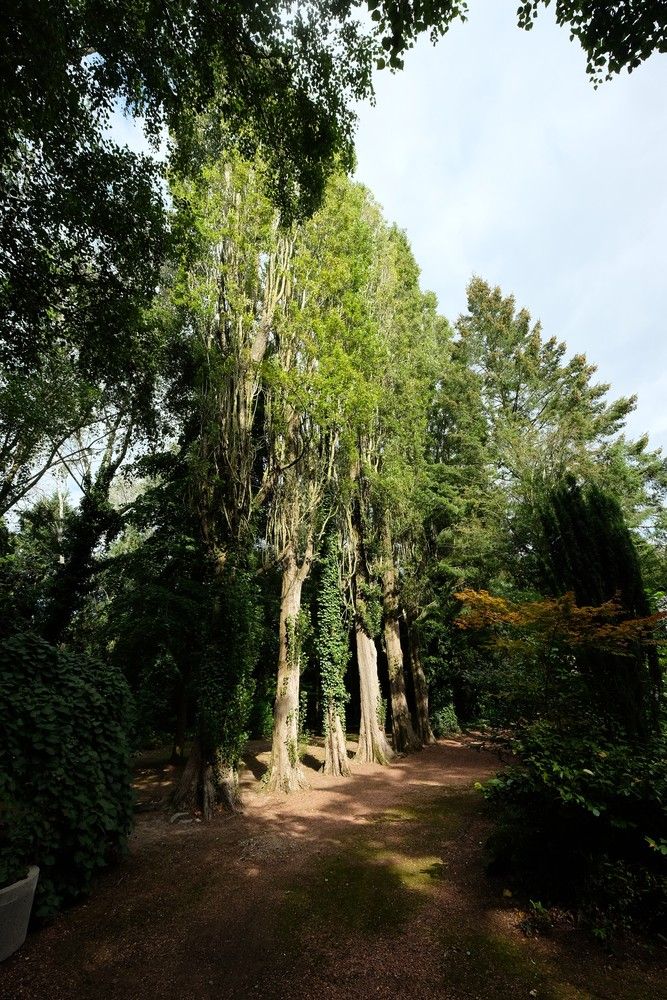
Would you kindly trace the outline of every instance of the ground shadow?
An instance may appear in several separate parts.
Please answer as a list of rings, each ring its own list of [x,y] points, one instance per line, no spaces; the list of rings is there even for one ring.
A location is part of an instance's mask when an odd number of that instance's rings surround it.
[[[170,824],[166,815],[141,816],[132,855],[98,881],[89,903],[65,914],[29,941],[3,968],[0,997],[97,1000],[110,995],[114,1000],[244,998],[323,1000],[347,994],[409,1000],[491,1000],[535,996],[543,1000],[581,1000],[595,996],[612,996],[617,1000],[660,995],[659,977],[642,970],[606,973],[599,954],[577,939],[576,946],[524,939],[516,926],[514,906],[484,875],[480,845],[491,823],[472,784],[494,772],[498,762],[473,750],[441,744],[390,766],[355,768],[352,778],[338,780],[312,773],[313,790],[288,797],[266,795],[258,787],[267,763],[268,743],[252,743],[245,754],[247,806],[243,815],[219,815],[210,823]],[[309,745],[307,767],[320,767],[322,746]]]

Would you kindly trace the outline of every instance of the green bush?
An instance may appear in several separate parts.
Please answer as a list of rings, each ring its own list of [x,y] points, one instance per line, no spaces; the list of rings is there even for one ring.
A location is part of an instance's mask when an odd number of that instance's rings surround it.
[[[540,893],[541,898],[574,907],[598,937],[609,938],[616,932],[643,926],[663,928],[667,919],[667,879],[664,874],[667,851],[667,747],[662,739],[648,745],[608,740],[579,732],[565,733],[543,722],[529,728],[516,745],[522,764],[506,770],[484,786],[484,795],[493,805],[499,824],[489,843],[493,859],[490,869],[513,875],[526,891]]]
[[[37,917],[47,917],[89,891],[94,874],[123,852],[131,826],[133,808],[130,765],[130,731],[133,715],[130,692],[120,672],[93,659],[54,647],[35,636],[23,634],[0,642],[0,717],[3,721],[3,738],[0,747],[0,885],[11,881],[32,863],[41,867],[34,910]]]
[[[450,704],[436,710],[433,714],[431,720],[432,728],[433,732],[436,737],[444,737],[453,734],[460,733],[461,729],[453,704]]]

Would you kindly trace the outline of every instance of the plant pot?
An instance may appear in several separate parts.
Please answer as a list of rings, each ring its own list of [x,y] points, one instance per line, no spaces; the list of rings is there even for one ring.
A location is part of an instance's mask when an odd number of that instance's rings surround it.
[[[26,877],[0,890],[0,961],[6,959],[18,949],[25,941],[34,896],[39,873],[39,867],[31,866]]]

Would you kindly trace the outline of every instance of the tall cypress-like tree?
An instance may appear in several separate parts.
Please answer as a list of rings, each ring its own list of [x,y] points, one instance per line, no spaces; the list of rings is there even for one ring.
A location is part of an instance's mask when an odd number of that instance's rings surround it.
[[[541,520],[543,534],[545,578],[553,594],[573,591],[578,605],[596,606],[615,598],[621,603],[623,620],[650,615],[637,554],[618,501],[593,484],[581,486],[572,480],[552,492],[542,509]],[[630,738],[645,740],[657,729],[661,689],[661,674],[656,650],[637,641],[626,653],[618,654],[595,650],[577,654],[578,665],[588,684],[596,704],[612,726],[620,727],[623,734]]]

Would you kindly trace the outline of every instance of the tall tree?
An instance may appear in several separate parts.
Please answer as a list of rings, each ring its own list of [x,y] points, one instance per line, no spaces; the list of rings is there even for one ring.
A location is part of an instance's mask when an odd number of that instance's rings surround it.
[[[572,481],[554,491],[542,509],[546,579],[553,594],[572,589],[579,605],[595,606],[616,598],[621,608],[621,620],[643,618],[651,613],[644,589],[639,561],[619,503],[593,484],[583,487]],[[586,650],[577,655],[578,665],[590,688],[597,705],[612,723],[619,724],[625,737],[644,739],[658,730],[662,685],[661,669],[656,650],[637,639],[630,649],[616,655],[603,648]]]
[[[664,496],[665,463],[660,455],[648,451],[646,441],[628,442],[622,437],[623,424],[636,403],[632,397],[609,401],[607,385],[595,382],[595,368],[581,354],[568,358],[566,345],[555,338],[546,339],[526,309],[517,309],[514,299],[476,277],[468,287],[468,311],[458,319],[448,370],[437,386],[430,424],[428,479],[425,495],[427,537],[430,550],[426,575],[438,599],[424,602],[423,628],[428,636],[427,652],[444,677],[443,661],[450,661],[461,701],[467,701],[461,676],[471,674],[467,652],[452,623],[457,611],[451,595],[464,584],[478,588],[540,588],[542,584],[535,543],[539,530],[541,505],[553,489],[573,475],[596,482],[619,497],[632,525],[650,528]]]
[[[489,485],[505,511],[499,515],[508,528],[512,549],[523,559],[540,503],[549,491],[572,475],[603,484],[617,493],[635,524],[647,517],[653,504],[650,494],[664,495],[665,463],[660,455],[646,451],[646,440],[627,442],[621,435],[625,421],[636,405],[635,397],[608,400],[609,385],[594,381],[595,368],[582,354],[567,358],[567,346],[553,337],[545,340],[539,323],[533,324],[527,309],[516,310],[514,299],[476,277],[468,287],[468,312],[457,321],[456,359],[471,371],[477,383],[483,419],[485,460],[495,470]],[[504,558],[508,565],[512,555],[508,551]]]
[[[334,178],[322,208],[296,231],[289,306],[276,332],[272,361],[276,371],[269,371],[266,386],[267,465],[274,482],[268,527],[271,551],[275,552],[282,568],[279,665],[275,708],[270,788],[290,790],[305,781],[296,753],[299,698],[299,619],[301,591],[330,520],[337,514],[339,483],[349,462],[349,443],[363,375],[356,364],[367,343],[363,308],[370,263],[370,239],[364,213],[367,208],[365,193],[342,177]]]
[[[198,801],[208,814],[218,798],[232,805],[238,800],[236,769],[249,706],[248,692],[254,657],[259,653],[251,578],[256,520],[275,483],[275,469],[266,465],[262,420],[263,378],[269,344],[286,298],[292,243],[291,231],[280,228],[277,211],[268,198],[261,164],[250,164],[237,156],[209,167],[194,181],[175,185],[178,213],[175,223],[183,253],[163,305],[164,321],[173,331],[173,370],[168,402],[180,425],[180,448],[189,497],[219,599],[214,603],[209,646],[199,680],[198,736],[176,797],[181,802]],[[232,630],[225,617],[245,595],[248,603]]]
[[[419,748],[421,742],[413,726],[406,693],[405,668],[399,623],[403,612],[400,588],[401,571],[406,569],[411,537],[420,530],[417,491],[423,464],[428,413],[439,363],[436,347],[437,321],[434,296],[422,293],[419,284],[419,271],[404,234],[393,228],[378,229],[374,279],[371,289],[371,313],[377,324],[381,352],[374,377],[379,389],[377,406],[373,418],[359,434],[360,462],[365,508],[361,529],[366,533],[365,552],[376,551],[376,566],[369,566],[370,573],[377,572],[382,584],[383,632],[389,672],[394,747],[398,752]]]

